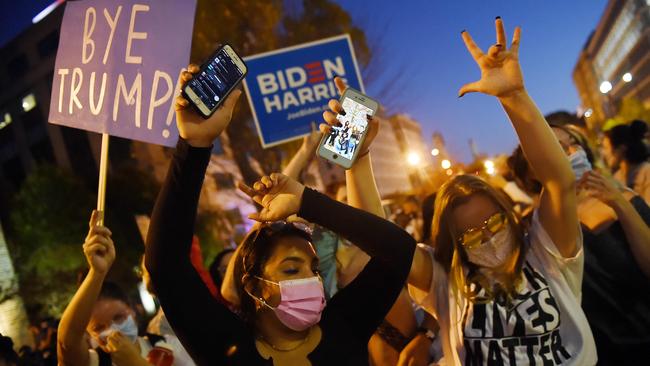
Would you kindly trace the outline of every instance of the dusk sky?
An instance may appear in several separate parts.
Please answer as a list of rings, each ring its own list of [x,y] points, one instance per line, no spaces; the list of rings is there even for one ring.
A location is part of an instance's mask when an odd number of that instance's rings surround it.
[[[430,1],[424,0],[402,1],[376,1],[336,0],[351,14],[356,24],[365,31],[371,45],[380,50],[372,63],[378,61],[384,71],[376,82],[366,85],[366,92],[370,95],[376,94],[398,73],[403,74],[398,86],[382,97],[392,97],[391,101],[379,101],[394,108],[391,112],[405,112],[422,124],[425,141],[431,145],[431,134],[435,131],[441,132],[446,140],[448,149],[454,159],[469,161],[471,157],[467,139],[474,138],[480,151],[490,154],[509,153],[516,144],[516,138],[495,98],[471,94],[458,100],[457,91],[463,84],[478,79],[480,71],[466,51],[459,32],[466,28],[483,49],[495,42],[494,17],[500,15],[504,20],[509,38],[515,25],[523,26],[520,57],[527,88],[544,114],[559,110],[575,111],[580,102],[571,75],[579,53],[591,31],[595,28],[606,6],[606,0],[540,1]],[[3,2],[0,6],[3,16],[0,26],[0,46],[5,43],[31,24],[31,18],[54,0],[31,0],[23,2]]]

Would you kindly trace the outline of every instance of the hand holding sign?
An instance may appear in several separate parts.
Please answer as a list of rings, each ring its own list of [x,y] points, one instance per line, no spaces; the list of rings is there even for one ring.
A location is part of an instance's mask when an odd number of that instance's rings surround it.
[[[180,136],[186,140],[191,146],[198,147],[208,147],[212,146],[213,142],[223,131],[231,121],[232,113],[238,99],[241,94],[241,90],[234,90],[226,99],[221,107],[209,118],[205,119],[190,107],[190,102],[181,96],[177,96],[175,105],[177,125]],[[194,64],[190,64],[187,70],[182,72],[180,78],[180,82],[183,86],[194,77],[192,76],[199,71],[199,67]]]
[[[332,126],[337,126],[341,124],[336,117],[336,114],[346,114],[338,100],[332,99],[327,103],[331,111],[327,111],[323,112],[323,117],[326,123],[319,126],[321,131],[324,135],[328,135]],[[363,156],[367,154],[371,145],[378,133],[379,127],[379,121],[375,118],[369,116],[367,121],[369,121],[367,134],[360,148],[359,157]],[[337,76],[334,79],[336,86],[341,96],[347,88],[345,81],[341,78]]]

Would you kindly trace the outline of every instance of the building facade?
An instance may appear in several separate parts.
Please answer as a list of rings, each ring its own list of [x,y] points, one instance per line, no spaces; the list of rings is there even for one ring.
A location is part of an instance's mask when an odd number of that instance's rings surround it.
[[[650,109],[650,0],[610,0],[596,28],[588,38],[579,56],[573,72],[573,78],[581,100],[584,116],[590,129],[598,130],[607,119],[617,114],[620,103],[625,99],[633,98],[642,103],[646,109]]]

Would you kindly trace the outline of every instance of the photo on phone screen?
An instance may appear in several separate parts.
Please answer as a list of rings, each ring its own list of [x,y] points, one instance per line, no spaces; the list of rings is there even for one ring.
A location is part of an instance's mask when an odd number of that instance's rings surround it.
[[[243,62],[234,52],[231,47],[227,45],[223,47],[210,59],[208,63],[204,64],[199,72],[186,86],[184,90],[188,97],[197,107],[204,116],[208,116],[212,114],[235,86],[243,79],[246,73],[246,67]]]
[[[332,126],[329,134],[326,138],[323,144],[324,148],[348,160],[352,160],[355,152],[362,140],[362,138],[368,126],[368,115],[374,115],[374,111],[370,108],[348,97],[346,97],[341,103],[343,110],[347,113],[344,115],[338,114],[337,117],[342,126]]]

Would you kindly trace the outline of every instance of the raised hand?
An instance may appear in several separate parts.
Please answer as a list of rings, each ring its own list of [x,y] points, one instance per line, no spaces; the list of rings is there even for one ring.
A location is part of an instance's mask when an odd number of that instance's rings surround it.
[[[196,111],[190,106],[190,102],[181,95],[176,98],[175,106],[177,125],[180,136],[186,140],[191,146],[198,147],[211,147],[213,142],[231,122],[232,113],[238,99],[242,92],[237,89],[232,91],[220,107],[214,112],[210,118],[205,119]],[[187,82],[191,80],[195,74],[199,72],[200,68],[194,64],[190,64],[187,69],[181,73],[180,80],[183,88]]]
[[[316,128],[314,123],[312,123],[312,129],[311,133],[303,138],[303,142],[301,146],[301,149],[310,155],[315,153],[316,150],[323,135],[323,133]]]
[[[518,53],[521,29],[517,26],[515,29],[510,49],[506,49],[506,35],[501,17],[497,17],[495,21],[496,33],[496,44],[492,45],[486,54],[475,44],[468,31],[463,31],[461,34],[464,42],[468,50],[480,68],[481,74],[480,80],[464,85],[459,91],[459,98],[467,93],[478,92],[499,97],[505,97],[524,89],[523,77],[521,71],[519,63]]]
[[[617,204],[625,200],[625,199],[622,193],[616,186],[614,182],[611,178],[607,178],[598,172],[592,170],[585,173],[578,182],[578,188],[586,191],[588,196],[595,198],[607,205],[613,207]]]
[[[332,126],[337,126],[341,125],[335,115],[346,113],[337,99],[332,99],[327,103],[331,111],[327,111],[323,112],[323,117],[326,123],[320,125],[319,127],[321,132],[326,136],[329,134]],[[367,129],[365,138],[359,149],[359,156],[366,155],[378,132],[379,126],[379,121],[375,118],[369,116],[368,119],[369,123]],[[334,80],[336,86],[341,96],[347,88],[347,86],[341,77],[335,77]]]
[[[304,186],[298,182],[282,174],[274,173],[269,176],[264,176],[258,181],[254,183],[252,188],[242,183],[239,184],[239,189],[251,197],[254,201],[262,206],[262,211],[247,216],[251,219],[262,222],[282,220],[292,215],[297,214],[300,208]]]
[[[114,244],[111,238],[112,233],[109,229],[103,226],[97,226],[97,222],[104,213],[94,210],[92,214],[89,224],[90,229],[83,245],[83,250],[91,270],[92,270],[99,274],[104,275],[107,273],[115,259],[115,251]]]

